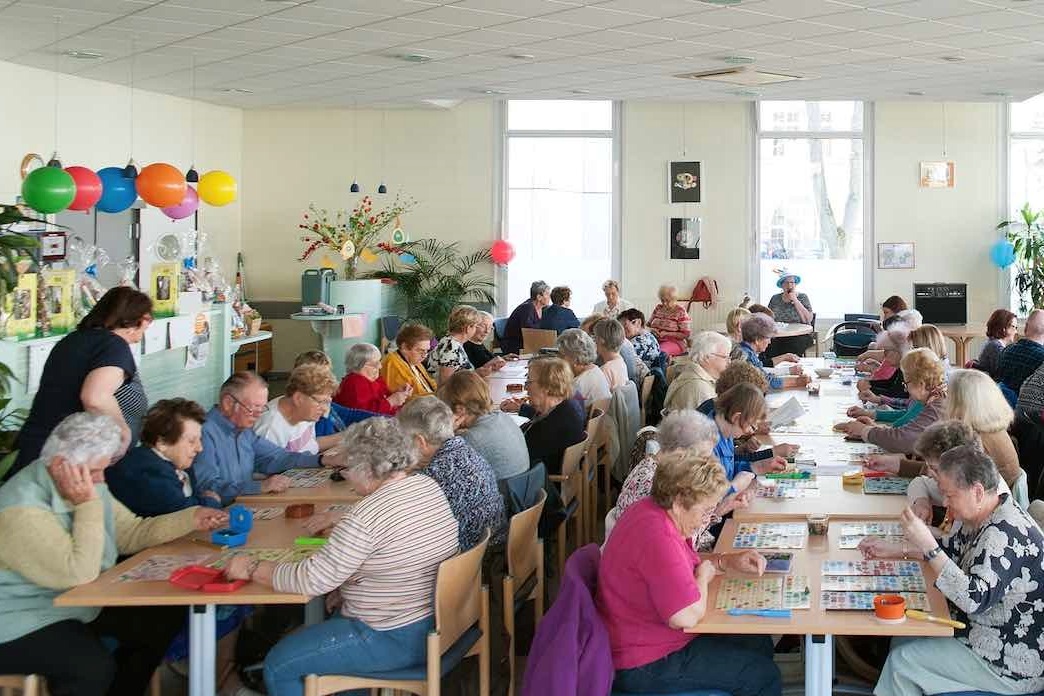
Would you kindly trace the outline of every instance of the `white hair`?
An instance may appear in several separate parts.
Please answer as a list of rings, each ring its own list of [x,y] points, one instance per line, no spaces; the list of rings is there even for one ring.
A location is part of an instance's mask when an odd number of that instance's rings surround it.
[[[337,466],[351,470],[362,470],[366,477],[373,481],[384,481],[390,474],[400,471],[408,471],[414,467],[417,458],[415,449],[409,439],[395,419],[375,416],[348,426],[343,432],[339,444],[331,451],[334,462]]]
[[[438,446],[454,436],[453,414],[449,406],[435,396],[427,396],[411,400],[400,411],[397,416],[400,427],[408,437],[419,435],[428,443]]]
[[[727,337],[719,333],[712,331],[705,331],[697,333],[693,338],[690,354],[692,361],[699,363],[716,353],[728,355],[731,350],[731,340]]]
[[[369,362],[374,359],[380,360],[381,356],[380,350],[374,345],[367,343],[358,343],[350,347],[347,352],[345,358],[345,365],[347,373],[354,373],[360,370]]]
[[[904,324],[910,332],[922,326],[923,321],[923,316],[917,309],[907,309],[901,311],[897,314],[898,320]]]
[[[61,457],[76,465],[84,466],[100,457],[111,458],[119,450],[121,443],[121,431],[114,419],[107,415],[84,412],[79,412],[66,417],[53,429],[42,447],[40,458],[48,463],[57,457]]]
[[[586,333],[579,329],[568,329],[559,335],[556,341],[556,346],[559,351],[559,356],[566,360],[582,365],[594,364],[598,357],[594,340]]]
[[[702,453],[711,453],[719,438],[719,434],[715,422],[703,414],[693,409],[684,409],[671,413],[662,419],[656,431],[656,440],[659,444],[660,452],[668,452],[674,450],[695,448]]]

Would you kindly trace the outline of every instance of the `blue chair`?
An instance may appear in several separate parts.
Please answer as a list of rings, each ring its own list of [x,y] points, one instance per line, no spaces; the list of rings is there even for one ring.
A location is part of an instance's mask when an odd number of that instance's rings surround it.
[[[493,320],[493,327],[494,337],[498,344],[499,344],[506,330],[506,325],[508,321],[507,317],[498,318]]]
[[[504,496],[507,515],[511,517],[532,507],[540,500],[540,492],[545,490],[547,478],[545,464],[538,463],[526,471],[511,477],[502,480],[500,484]]]
[[[403,323],[401,317],[394,315],[389,315],[380,318],[379,322],[380,330],[380,349],[382,353],[386,352],[387,347],[395,338]]]

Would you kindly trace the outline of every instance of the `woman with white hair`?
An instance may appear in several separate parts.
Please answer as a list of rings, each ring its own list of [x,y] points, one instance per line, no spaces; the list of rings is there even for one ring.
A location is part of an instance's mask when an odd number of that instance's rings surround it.
[[[427,636],[434,626],[433,600],[439,564],[458,553],[458,525],[439,485],[427,476],[411,475],[417,460],[412,444],[395,419],[373,418],[348,426],[336,451],[337,465],[361,499],[337,520],[326,544],[304,561],[277,563],[237,555],[228,565],[227,576],[266,584],[281,592],[316,596],[328,594],[326,605],[339,608],[332,617],[318,624],[307,626],[283,638],[265,657],[264,672],[267,693],[273,696],[302,696],[305,675],[342,672],[357,673],[388,671],[425,664]]]
[[[450,407],[436,397],[423,397],[410,402],[399,412],[397,419],[402,430],[411,440],[416,452],[420,472],[432,478],[442,489],[459,526],[459,543],[461,550],[466,551],[480,542],[488,528],[492,534],[490,545],[495,548],[503,544],[506,537],[506,517],[503,497],[498,490],[495,473],[489,463],[463,438],[454,434],[454,418]]]
[[[685,409],[695,409],[706,401],[715,397],[715,382],[730,362],[731,341],[727,336],[711,331],[704,331],[694,335],[690,352],[691,361],[683,364],[668,387],[664,402],[664,410],[675,411]]]
[[[0,490],[0,674],[36,674],[46,678],[49,693],[55,696],[104,696],[108,694],[142,694],[185,617],[181,607],[57,607],[53,600],[67,590],[91,582],[115,564],[119,555],[133,554],[148,547],[169,542],[195,530],[209,531],[227,524],[226,512],[197,506],[150,518],[137,517],[112,496],[104,482],[104,471],[121,447],[121,426],[108,415],[79,412],[64,418],[46,439],[39,458],[16,474]],[[115,638],[120,646],[115,656],[105,647],[104,638]]]
[[[394,415],[409,398],[413,390],[408,384],[396,392],[391,392],[380,374],[382,357],[378,347],[368,343],[360,343],[351,346],[346,353],[345,358],[346,373],[333,397],[333,401],[342,406],[385,415]]]
[[[465,351],[475,370],[484,375],[488,375],[501,369],[506,363],[506,356],[496,356],[485,346],[485,341],[492,331],[494,319],[491,313],[479,310],[480,320],[473,337],[463,344]],[[513,359],[518,356],[509,356]]]
[[[890,405],[886,399],[892,398],[907,399],[909,395],[903,383],[902,373],[899,367],[901,360],[912,348],[909,332],[904,326],[887,330],[877,335],[876,343],[881,353],[881,363],[879,369],[868,379],[861,379],[856,383],[860,399],[870,403]]]
[[[556,341],[558,356],[566,362],[572,370],[574,388],[587,406],[596,401],[609,399],[611,394],[609,383],[603,371],[595,365],[598,356],[595,342],[589,335],[580,329],[570,329],[563,332]]]
[[[660,302],[653,310],[650,316],[648,325],[650,330],[659,341],[661,350],[671,356],[682,355],[686,350],[686,345],[691,332],[691,320],[686,310],[677,300],[677,288],[672,285],[661,285],[658,291],[658,298]]]
[[[615,320],[621,312],[634,307],[634,304],[624,299],[620,296],[620,288],[617,280],[609,279],[602,284],[602,290],[607,300],[596,303],[593,309],[592,314]]]

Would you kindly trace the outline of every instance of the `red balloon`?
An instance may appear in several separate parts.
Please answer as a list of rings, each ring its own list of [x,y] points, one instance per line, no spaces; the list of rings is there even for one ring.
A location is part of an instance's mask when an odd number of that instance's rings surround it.
[[[511,243],[505,240],[497,240],[491,247],[490,251],[491,257],[494,263],[500,265],[506,265],[515,257],[515,251]]]
[[[183,201],[187,185],[183,174],[176,168],[169,164],[163,163],[154,163],[143,168],[135,180],[136,189],[141,198],[148,204],[161,208],[177,206]]]
[[[69,210],[82,211],[87,211],[99,201],[104,191],[100,177],[93,171],[83,166],[71,166],[64,169],[72,178],[76,187],[76,194],[69,206]]]

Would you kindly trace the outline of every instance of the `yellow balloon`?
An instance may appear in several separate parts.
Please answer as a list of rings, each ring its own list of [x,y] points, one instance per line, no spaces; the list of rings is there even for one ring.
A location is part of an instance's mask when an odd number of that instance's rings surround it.
[[[328,255],[324,255],[321,264],[320,263],[321,268],[327,269],[331,269],[335,268],[334,262]]]
[[[237,182],[231,175],[224,171],[214,170],[204,174],[199,180],[198,189],[199,198],[209,205],[220,207],[228,204],[237,199]]]
[[[360,253],[360,257],[364,262],[369,263],[373,263],[380,259],[368,248],[364,248]]]

